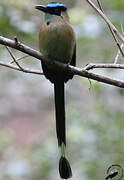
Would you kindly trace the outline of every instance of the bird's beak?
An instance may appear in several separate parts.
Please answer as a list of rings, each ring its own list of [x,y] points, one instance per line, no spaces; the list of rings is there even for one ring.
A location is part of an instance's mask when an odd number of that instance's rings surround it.
[[[47,11],[47,6],[43,5],[35,5],[35,8],[46,13]]]

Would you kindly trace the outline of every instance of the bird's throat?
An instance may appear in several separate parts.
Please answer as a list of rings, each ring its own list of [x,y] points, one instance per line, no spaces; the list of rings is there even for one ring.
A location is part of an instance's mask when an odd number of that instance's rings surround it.
[[[56,16],[56,15],[48,13],[45,13],[45,20],[46,22],[51,20],[52,18]]]

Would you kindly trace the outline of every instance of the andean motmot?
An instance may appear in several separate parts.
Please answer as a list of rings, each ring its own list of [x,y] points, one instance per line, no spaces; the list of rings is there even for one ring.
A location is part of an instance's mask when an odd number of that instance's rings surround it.
[[[53,2],[46,5],[35,5],[36,9],[43,11],[45,14],[44,22],[41,26],[39,34],[39,48],[41,53],[51,61],[58,61],[62,63],[69,64],[75,66],[76,62],[76,45],[75,34],[73,29],[70,24],[69,19],[68,13],[67,12],[67,8],[65,4],[57,3],[53,3]],[[50,82],[54,84],[54,96],[55,100],[56,122],[56,130],[58,142],[58,144],[61,149],[61,157],[59,163],[59,172],[62,179],[67,179],[71,177],[72,173],[70,165],[66,157],[65,158],[66,136],[65,115],[65,108],[64,89],[64,85],[68,80],[73,78],[73,74],[68,72],[62,71],[58,68],[59,69],[51,68],[49,65],[42,61],[41,63],[42,65],[43,72],[46,78],[50,80]]]

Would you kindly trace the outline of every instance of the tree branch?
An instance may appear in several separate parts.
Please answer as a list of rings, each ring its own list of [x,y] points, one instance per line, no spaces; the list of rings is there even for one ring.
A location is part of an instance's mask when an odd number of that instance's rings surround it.
[[[18,42],[18,44],[15,40],[11,40],[2,36],[0,36],[0,44],[5,45],[12,48],[16,49],[20,51],[36,58],[40,60],[43,60],[43,58],[46,59],[44,57],[40,52],[33,49],[27,46],[22,43]]]
[[[86,70],[90,70],[96,68],[109,68],[120,69],[124,69],[124,64],[101,64],[103,63],[99,64],[91,63],[89,64],[82,69]]]
[[[6,63],[2,61],[0,61],[0,65],[14,70],[21,71],[27,73],[30,73],[39,75],[43,75],[43,73],[39,71],[31,69],[26,69],[28,68],[24,69],[23,67],[23,71],[18,67],[10,64],[8,63]]]
[[[119,51],[124,58],[124,54],[122,49],[116,37],[116,36],[113,31],[110,25],[108,24],[107,24],[111,33],[116,44],[119,49]],[[97,2],[101,11],[104,13],[103,9],[99,0],[97,0]]]
[[[119,58],[121,52],[120,51],[119,49],[118,51],[114,61],[114,64],[116,64]],[[121,28],[122,34],[124,37],[124,31],[122,23],[121,22]],[[124,45],[124,43],[121,44],[121,49],[123,49]]]
[[[99,75],[94,73],[88,72],[88,71],[84,69],[85,70],[76,67],[70,66],[68,68],[69,71],[76,75],[77,75],[88,78],[89,79],[96,80],[96,81],[111,85],[113,85],[119,87],[124,88],[124,81],[117,80],[112,78],[106,77],[108,76]]]
[[[88,72],[85,68],[83,69],[76,67],[74,67],[70,65],[65,64],[55,61],[50,61],[39,52],[19,42],[17,43],[13,40],[8,39],[1,36],[0,37],[0,44],[5,45],[18,50],[31,56],[35,57],[35,58],[43,61],[51,66],[55,68],[59,68],[62,71],[67,71],[73,73],[74,75],[78,75],[86,78],[98,81],[106,84],[113,85],[119,87],[124,88],[124,81],[117,80],[112,78],[110,78],[106,76],[99,75],[94,73]],[[14,69],[21,71],[19,68],[9,64],[9,65],[2,62],[1,62],[0,66],[1,65]],[[40,74],[40,72],[36,73],[34,74]],[[29,71],[28,69],[28,73],[30,73]],[[26,69],[25,72],[27,71]],[[32,71],[31,72],[32,74]]]
[[[17,59],[16,60],[17,62],[30,56],[28,55],[26,55]],[[12,64],[15,62],[13,61],[9,62]]]
[[[90,0],[86,0],[95,10],[104,20],[108,25],[109,27],[110,25],[110,27],[120,40],[124,43],[124,38],[115,27],[111,22],[100,9],[96,7],[94,3]]]
[[[23,70],[23,69],[20,65],[16,60],[16,59],[13,54],[9,48],[10,47],[5,46],[6,48],[13,60],[22,72]]]

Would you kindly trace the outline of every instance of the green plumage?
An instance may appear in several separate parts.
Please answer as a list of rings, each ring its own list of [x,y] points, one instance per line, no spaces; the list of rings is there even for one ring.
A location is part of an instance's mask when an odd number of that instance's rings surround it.
[[[45,56],[49,58],[53,61],[54,60],[60,61],[66,63],[71,62],[75,44],[75,37],[74,32],[72,28],[69,24],[69,23],[59,16],[55,16],[50,20],[48,21],[43,24],[40,30],[39,37],[39,46],[40,50]]]
[[[51,61],[55,61],[54,60],[58,61],[75,66],[76,62],[76,47],[75,34],[70,24],[69,25],[69,20],[66,9],[67,9],[65,5],[57,3],[51,3],[47,6],[39,5],[36,8],[46,13],[45,16],[45,21],[42,25],[40,29],[39,36],[39,48],[41,53]],[[56,118],[56,130],[58,142],[58,144],[61,148],[61,157],[59,163],[59,172],[62,179],[67,179],[71,177],[72,173],[70,165],[68,161],[65,156],[66,139],[65,112],[64,90],[64,83],[73,78],[73,74],[67,72],[61,71],[58,69],[53,69],[43,62],[41,62],[42,64],[43,71],[46,78],[50,80],[54,85],[55,102]]]

